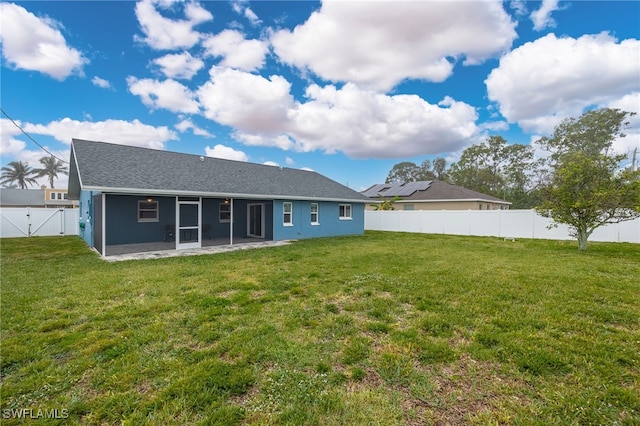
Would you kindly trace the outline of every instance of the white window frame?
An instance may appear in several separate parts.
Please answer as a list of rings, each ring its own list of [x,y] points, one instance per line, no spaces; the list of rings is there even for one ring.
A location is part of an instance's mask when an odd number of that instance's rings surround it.
[[[351,204],[339,204],[339,219],[342,220],[352,220],[352,208]]]
[[[317,203],[310,203],[310,217],[311,225],[319,225],[319,204]],[[314,218],[314,214],[315,216],[315,221]]]
[[[150,200],[138,200],[138,204],[137,217],[139,223],[150,222],[159,222],[159,202],[156,200],[148,201]],[[142,212],[155,212],[155,217],[147,218],[142,218],[141,215]],[[152,208],[141,208],[145,204],[152,204],[156,207]]]
[[[293,226],[293,203],[291,202],[283,202],[283,226]],[[288,210],[287,212],[287,208],[288,206]]]
[[[228,223],[230,222],[231,214],[231,207],[230,203],[220,203],[219,206],[219,223]],[[226,213],[228,216],[228,218],[223,218],[223,213]],[[225,211],[222,207],[226,207]]]

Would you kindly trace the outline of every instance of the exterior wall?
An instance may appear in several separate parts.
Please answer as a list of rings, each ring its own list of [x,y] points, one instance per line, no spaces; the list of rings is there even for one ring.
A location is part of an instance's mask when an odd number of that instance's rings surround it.
[[[509,205],[489,202],[490,201],[452,201],[432,202],[408,201],[407,202],[397,203],[393,205],[396,211],[401,210],[410,210],[412,209],[405,206],[413,206],[413,210],[494,210],[509,209]],[[367,205],[366,210],[371,211],[375,210],[375,207],[371,203]]]
[[[79,236],[92,248],[94,244],[93,235],[93,195],[99,194],[97,192],[85,191],[81,191],[79,199]]]
[[[154,201],[158,201],[159,215],[158,222],[138,222],[138,201],[147,199],[143,196],[121,195],[107,194],[106,199],[105,219],[106,227],[106,245],[143,243],[163,241],[165,237],[165,226],[170,225],[175,225],[175,197],[152,197]]]
[[[361,203],[318,202],[318,225],[311,225],[311,204],[316,201],[292,201],[293,225],[283,225],[283,203],[290,200],[274,200],[273,207],[273,240],[291,240],[346,235],[360,235],[364,233],[364,213],[365,205]],[[352,219],[343,220],[339,219],[339,204],[351,204]]]
[[[138,222],[138,200],[146,200],[146,196],[140,196],[108,194],[106,202],[106,245],[132,244],[163,241],[165,237],[165,230],[167,225],[175,226],[176,221],[175,208],[175,197],[152,197],[154,201],[159,201],[159,222]],[[258,203],[263,204],[265,220],[264,225],[264,239],[273,239],[273,202],[269,200],[253,200],[233,199],[233,214],[234,218],[233,229],[234,237],[247,237],[247,203]],[[230,238],[230,222],[220,222],[220,204],[224,204],[224,199],[202,198],[202,226],[209,225],[209,235],[202,238]],[[91,228],[87,229],[85,224],[85,233],[92,235]]]
[[[234,217],[233,230],[234,237],[242,238],[247,236],[248,232],[247,227],[247,222],[248,216],[247,207],[249,203],[254,203],[263,204],[265,220],[264,221],[264,238],[268,240],[273,239],[273,229],[272,225],[273,221],[273,202],[270,200],[255,200],[233,199],[233,215]],[[202,225],[210,225],[210,234],[211,238],[229,238],[230,234],[230,222],[220,222],[220,205],[224,203],[224,199],[216,199],[204,198],[202,206]]]

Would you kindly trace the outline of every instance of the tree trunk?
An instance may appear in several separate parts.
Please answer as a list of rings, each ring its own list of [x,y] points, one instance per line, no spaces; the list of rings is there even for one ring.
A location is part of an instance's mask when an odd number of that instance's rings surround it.
[[[588,230],[578,230],[577,235],[578,241],[579,251],[585,251],[587,248],[587,241],[590,234],[586,231]]]

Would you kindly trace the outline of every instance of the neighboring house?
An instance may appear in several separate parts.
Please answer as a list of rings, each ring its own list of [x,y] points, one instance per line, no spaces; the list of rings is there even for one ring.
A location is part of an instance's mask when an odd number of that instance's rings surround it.
[[[20,208],[29,207],[45,208],[45,190],[22,189],[0,188],[0,207],[18,207]]]
[[[143,148],[73,139],[71,149],[69,177],[69,198],[80,202],[80,226],[82,239],[106,256],[107,246],[172,241],[175,249],[200,248],[204,239],[225,239],[232,245],[235,238],[249,237],[277,241],[364,233],[364,209],[369,200],[359,193],[315,172]]]
[[[44,187],[40,190],[28,189],[22,189],[0,188],[0,206],[5,207],[17,207],[56,208],[66,208],[78,206],[77,204],[68,199],[67,189],[49,189]]]
[[[56,207],[60,208],[69,207],[77,207],[78,205],[77,201],[70,200],[68,197],[68,189],[48,188],[44,188],[44,201],[46,207]]]
[[[402,183],[380,184],[374,185],[361,193],[372,201],[379,202],[386,200],[393,200],[393,207],[398,210],[509,210],[510,202],[495,197],[437,180],[430,181],[422,181]],[[376,210],[371,203],[367,205],[367,210]]]

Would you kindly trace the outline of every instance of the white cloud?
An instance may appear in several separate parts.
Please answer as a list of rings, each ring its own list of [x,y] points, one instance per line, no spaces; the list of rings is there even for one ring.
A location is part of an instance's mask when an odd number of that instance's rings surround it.
[[[539,9],[531,13],[530,17],[534,25],[533,26],[534,30],[540,31],[548,27],[555,27],[555,22],[551,16],[551,13],[558,9],[558,0],[542,0],[541,5]]]
[[[145,37],[135,36],[135,40],[143,42],[155,49],[160,50],[188,49],[195,45],[201,39],[201,34],[193,29],[198,24],[212,20],[213,16],[205,9],[195,2],[186,3],[184,10],[187,20],[172,20],[161,15],[156,8],[156,6],[161,8],[165,7],[174,6],[173,2],[169,5],[164,3],[151,0],[142,0],[136,4],[135,12],[143,33]],[[183,4],[179,2],[175,4]]]
[[[293,31],[281,30],[274,33],[271,38],[275,53],[285,62],[304,70],[309,69],[325,80],[353,82],[360,87],[388,91],[404,79],[422,79],[437,82],[443,81],[451,75],[453,68],[452,59],[464,58],[465,64],[476,64],[509,49],[516,35],[515,24],[504,10],[501,1],[443,2],[358,2],[328,1],[323,3],[320,10],[313,13],[305,23],[296,27]]]
[[[262,23],[262,22],[256,14],[248,7],[244,10],[244,16],[254,25],[258,25]]]
[[[596,35],[585,35],[577,39],[568,37],[560,38],[550,34],[521,46],[503,57],[498,67],[493,70],[485,81],[490,99],[498,103],[501,114],[510,122],[517,122],[524,130],[545,134],[551,133],[555,125],[567,117],[578,117],[588,106],[604,106],[640,89],[640,41],[633,39],[618,42],[607,33]]]
[[[16,68],[40,72],[48,75],[58,80],[63,80],[73,74],[83,75],[82,67],[89,61],[77,50],[66,45],[65,39],[59,29],[60,24],[48,18],[39,18],[22,7],[15,4],[2,2],[0,6],[0,38],[2,42],[2,53],[7,63]]]
[[[474,107],[447,97],[437,105],[432,105],[415,95],[401,95],[389,96],[361,90],[350,83],[339,90],[332,86],[322,88],[314,85],[307,90],[308,101],[289,114],[292,122],[290,134],[296,139],[296,148],[303,151],[319,149],[331,153],[339,150],[353,158],[390,158],[434,154],[455,150],[474,141],[478,136],[479,130],[475,123],[478,117]]]
[[[274,167],[278,167],[280,166],[277,162],[271,161],[266,161],[262,163],[265,164],[263,165],[274,166]]]
[[[611,108],[617,108],[628,112],[637,113],[633,117],[628,117],[629,125],[627,129],[624,129],[625,137],[616,139],[613,143],[612,148],[617,152],[623,154],[631,154],[635,148],[640,151],[640,91],[625,96],[612,102],[607,106]],[[636,159],[637,165],[640,161],[640,156]]]
[[[212,157],[246,162],[248,159],[247,155],[243,152],[220,144],[218,144],[211,148],[208,145],[205,149],[205,152],[208,157]]]
[[[280,132],[285,128],[288,121],[287,114],[293,103],[293,98],[289,93],[290,83],[280,76],[272,76],[268,79],[260,76],[226,68],[214,67],[210,70],[211,80],[202,86],[197,92],[198,99],[204,110],[205,116],[222,124],[235,127],[245,132],[253,133],[270,132]]]
[[[98,122],[77,121],[67,118],[57,121],[53,121],[45,125],[26,123],[23,128],[29,133],[36,134],[49,135],[66,144],[70,144],[73,138],[101,141],[125,145],[137,146],[158,149],[164,149],[164,144],[169,140],[178,140],[176,133],[165,126],[156,127],[144,124],[137,120],[130,121],[114,120],[109,120]]]
[[[91,81],[96,86],[102,88],[108,89],[112,88],[112,86],[110,82],[97,76],[94,76]]]
[[[294,164],[295,163],[293,159],[289,157],[286,157],[285,159],[285,163],[290,166]]]
[[[154,60],[153,63],[160,67],[161,70],[166,77],[171,79],[174,78],[189,80],[201,69],[204,67],[204,63],[201,59],[193,57],[190,53],[185,51],[185,52],[178,54],[169,54]]]
[[[232,1],[231,4],[233,11],[238,14],[243,16],[249,20],[251,24],[255,26],[261,24],[262,22],[256,14],[246,5],[248,2],[240,0],[241,1]]]
[[[517,16],[521,16],[526,15],[527,11],[526,2],[525,0],[511,0],[510,4],[511,10],[512,8]]]
[[[252,71],[262,67],[265,60],[265,56],[268,51],[267,43],[259,40],[245,40],[243,35],[239,31],[233,30],[224,30],[218,34],[209,37],[202,42],[202,46],[206,49],[206,54],[215,57],[224,57],[219,65],[248,71]]]
[[[197,126],[189,119],[184,119],[174,126],[178,130],[183,133],[190,129],[191,129],[194,135],[207,137],[208,138],[212,138],[215,136],[205,130]]]
[[[23,133],[8,119],[0,119],[0,155],[5,156],[18,154],[25,149],[26,145],[23,141],[16,139],[15,136]],[[17,125],[21,125],[20,121],[16,121]]]
[[[199,113],[199,106],[194,98],[194,94],[185,86],[174,80],[169,80],[159,81],[151,79],[138,79],[130,75],[127,79],[129,90],[132,94],[139,96],[144,104],[153,109],[163,108],[173,112],[186,113]]]
[[[273,76],[269,79],[251,74],[223,68],[214,68],[211,73],[211,80],[198,91],[198,97],[208,118],[235,128],[234,138],[247,146],[268,146],[305,152],[319,150],[331,153],[342,150],[348,156],[360,158],[368,157],[389,158],[447,152],[475,142],[481,131],[476,125],[477,114],[474,108],[465,103],[446,98],[438,105],[432,105],[415,95],[388,96],[371,91],[361,90],[349,83],[339,90],[334,86],[310,86],[306,93],[307,101],[303,103],[295,102],[289,92],[290,84],[280,76]]]

